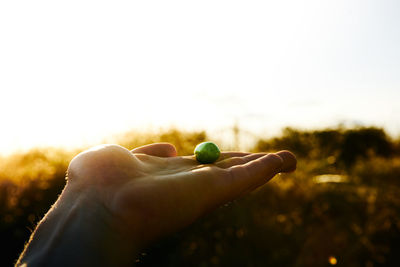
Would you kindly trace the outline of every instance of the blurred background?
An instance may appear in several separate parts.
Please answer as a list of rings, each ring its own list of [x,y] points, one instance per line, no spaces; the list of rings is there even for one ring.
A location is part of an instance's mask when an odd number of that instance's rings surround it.
[[[13,264],[35,226],[56,199],[65,183],[65,171],[72,157],[88,147],[102,143],[115,143],[131,148],[152,142],[165,141],[176,145],[181,156],[191,154],[196,144],[205,140],[214,140],[224,150],[269,151],[289,149],[297,155],[299,163],[296,173],[281,175],[248,196],[222,207],[184,230],[159,242],[142,253],[135,264],[142,266],[400,266],[400,104],[400,1],[207,1],[195,2],[179,1],[114,1],[60,1],[1,1],[0,6],[0,201],[1,266]]]

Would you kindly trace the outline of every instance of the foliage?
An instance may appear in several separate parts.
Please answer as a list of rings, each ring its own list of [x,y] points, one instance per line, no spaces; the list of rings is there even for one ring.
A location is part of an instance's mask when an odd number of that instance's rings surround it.
[[[294,151],[298,158],[298,170],[294,173],[281,175],[248,196],[221,207],[180,232],[168,237],[144,251],[138,258],[137,266],[329,266],[329,259],[336,258],[338,265],[353,266],[400,266],[400,217],[400,165],[399,140],[391,140],[381,128],[365,128],[345,129],[341,128],[310,131],[286,128],[281,136],[259,141],[252,151],[266,151],[286,149]],[[65,173],[68,163],[78,151],[71,152],[55,149],[36,149],[25,153],[16,154],[2,159],[0,166],[0,230],[2,238],[1,265],[11,265],[21,251],[33,228],[55,200],[65,184]],[[127,133],[116,138],[116,142],[130,149],[150,142],[170,142],[176,145],[181,155],[192,154],[195,145],[208,139],[205,132],[186,132],[174,129],[158,133]],[[338,177],[342,180],[329,181],[329,177]],[[318,179],[322,176],[328,180]]]
[[[395,154],[400,155],[397,144],[389,138],[383,129],[372,127],[364,127],[352,129],[344,129],[344,128],[309,131],[302,131],[288,127],[284,129],[282,136],[266,140],[259,140],[256,145],[255,151],[267,151],[280,149],[284,148],[293,151],[298,157],[318,160],[324,158],[336,163],[340,167],[351,168],[356,161],[360,159],[365,159],[372,158],[376,156],[380,157],[389,158]]]

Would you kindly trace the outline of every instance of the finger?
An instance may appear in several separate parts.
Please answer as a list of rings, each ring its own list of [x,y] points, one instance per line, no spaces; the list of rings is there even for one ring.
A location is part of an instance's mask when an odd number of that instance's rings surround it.
[[[174,165],[179,165],[192,166],[196,166],[200,164],[196,159],[195,156],[176,156],[178,157],[174,157],[168,158],[168,160],[169,164]]]
[[[219,161],[215,163],[215,165],[221,168],[228,168],[233,166],[238,165],[244,164],[248,162],[266,155],[268,153],[252,153],[254,154],[249,154],[244,156],[240,156],[230,157],[224,160]]]
[[[258,158],[241,165],[236,165],[227,169],[229,173],[228,177],[230,185],[231,193],[233,196],[237,196],[245,192],[251,188],[265,184],[267,182],[282,170],[283,164],[284,166],[283,160],[279,155],[272,153]]]
[[[200,168],[194,169],[190,171],[193,179],[187,179],[187,177],[181,181],[191,185],[187,187],[195,188],[195,190],[203,192],[200,196],[204,201],[205,207],[211,208],[237,198],[248,192],[256,187],[268,182],[271,178],[281,171],[283,164],[283,159],[274,153],[265,155],[241,165],[237,165],[224,169],[214,165],[210,165]]]
[[[186,190],[179,191],[189,195],[196,195],[200,209],[204,212],[208,211],[217,206],[237,198],[245,194],[266,183],[278,173],[282,171],[287,171],[294,168],[295,159],[294,155],[287,151],[280,151],[279,155],[274,153],[262,155],[258,154],[250,155],[237,154],[242,162],[244,157],[250,158],[254,158],[243,164],[233,166],[224,169],[214,164],[192,169],[188,172],[184,172],[179,180],[180,186]]]
[[[269,154],[267,153],[260,153],[238,152],[222,152],[220,157],[215,164],[219,167],[224,168],[230,167],[235,165],[242,164],[246,163],[261,156]],[[284,162],[284,166],[282,168],[282,172],[292,172],[296,169],[297,161],[295,156],[291,151],[284,150],[275,153],[282,158]],[[228,165],[230,161],[231,166]]]
[[[241,157],[251,154],[250,152],[243,152],[233,151],[230,151],[226,152],[221,152],[221,154],[217,161],[217,162],[220,161],[224,160],[228,158],[235,157]]]
[[[289,151],[285,150],[283,151],[277,152],[276,154],[281,157],[283,161],[282,172],[292,172],[296,170],[297,161],[295,155]]]
[[[296,168],[296,164],[297,162],[295,157],[294,154],[288,151],[282,151],[275,153],[282,158],[283,162],[280,172],[291,172],[295,170]],[[260,183],[256,184],[255,184],[242,194],[243,195],[244,195],[254,190],[265,183],[265,182],[261,180]]]
[[[192,156],[182,156],[176,157],[172,159],[171,157],[170,162],[172,163],[178,163],[176,164],[186,163],[190,165],[199,165],[199,163],[194,155],[190,155]],[[221,154],[217,161],[214,163],[218,164],[217,163],[230,158],[235,157],[242,157],[255,153],[245,152],[221,152]]]
[[[177,155],[177,151],[174,145],[173,145],[169,143],[153,143],[155,144],[151,144],[139,147],[132,150],[130,151],[133,153],[141,153],[154,156],[161,157],[174,157]]]

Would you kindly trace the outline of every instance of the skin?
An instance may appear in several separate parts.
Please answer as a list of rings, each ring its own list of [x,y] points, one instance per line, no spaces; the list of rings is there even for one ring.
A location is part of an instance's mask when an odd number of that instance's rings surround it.
[[[67,172],[68,178],[65,188],[57,201],[36,228],[19,259],[16,265],[41,266],[93,266],[128,266],[132,264],[139,252],[149,244],[166,235],[185,227],[204,214],[218,206],[244,195],[267,182],[278,173],[295,171],[296,160],[293,154],[287,151],[269,154],[265,153],[223,152],[215,164],[201,164],[192,156],[178,157],[174,145],[166,143],[157,143],[137,148],[131,151],[116,145],[105,145],[93,148],[78,155],[71,161]]]

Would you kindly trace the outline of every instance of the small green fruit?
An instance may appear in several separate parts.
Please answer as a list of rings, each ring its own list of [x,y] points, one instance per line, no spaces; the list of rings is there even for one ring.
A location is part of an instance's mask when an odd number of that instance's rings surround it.
[[[221,153],[218,147],[215,143],[211,142],[204,142],[197,145],[194,151],[195,156],[197,161],[204,164],[211,163],[215,162],[219,157]]]

